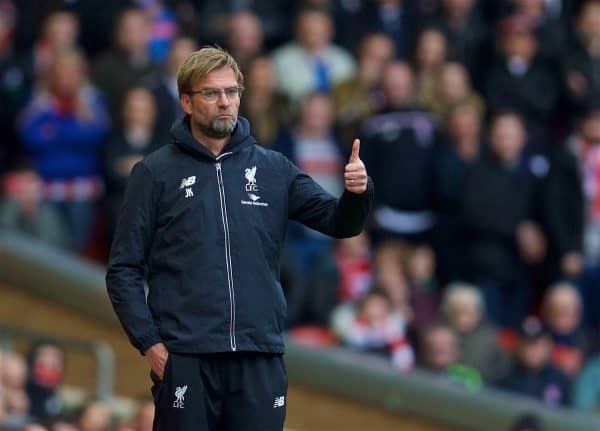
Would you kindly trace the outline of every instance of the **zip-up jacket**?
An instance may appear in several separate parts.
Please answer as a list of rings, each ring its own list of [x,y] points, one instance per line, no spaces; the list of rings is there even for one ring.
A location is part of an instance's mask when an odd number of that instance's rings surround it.
[[[373,203],[373,185],[370,178],[366,192],[360,195],[345,191],[339,199],[331,196],[281,154],[255,144],[247,120],[240,117],[229,143],[217,158],[191,135],[188,118],[184,117],[176,122],[172,128],[173,142],[151,153],[132,170],[112,245],[106,278],[108,293],[116,313],[132,344],[142,353],[157,342],[164,342],[168,350],[177,353],[211,353],[233,351],[284,352],[282,335],[286,314],[286,303],[279,280],[279,261],[288,219],[294,219],[325,234],[339,238],[357,235],[363,228]],[[144,281],[149,284],[146,298]]]

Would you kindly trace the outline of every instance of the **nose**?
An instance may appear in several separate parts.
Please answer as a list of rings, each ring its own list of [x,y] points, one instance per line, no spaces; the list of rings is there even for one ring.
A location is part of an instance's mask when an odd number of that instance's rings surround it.
[[[219,96],[217,102],[219,106],[228,106],[230,105],[230,101],[225,92],[226,91],[221,91],[219,94]]]

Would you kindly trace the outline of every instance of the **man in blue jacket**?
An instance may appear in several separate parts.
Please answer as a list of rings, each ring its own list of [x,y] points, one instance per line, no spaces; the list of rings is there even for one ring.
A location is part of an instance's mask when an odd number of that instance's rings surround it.
[[[345,170],[345,191],[339,199],[331,196],[281,154],[256,145],[247,120],[237,116],[244,80],[235,61],[228,53],[218,48],[206,47],[192,54],[180,68],[177,78],[181,105],[186,115],[172,127],[173,142],[158,149],[136,165],[132,171],[111,250],[107,276],[108,293],[118,316],[133,345],[148,358],[154,383],[152,390],[156,407],[154,430],[282,430],[285,414],[287,379],[282,357],[284,346],[282,335],[287,305],[279,281],[279,260],[288,218],[293,219],[321,232],[338,238],[356,235],[362,231],[373,202],[373,186],[359,157],[359,140],[354,141],[352,154]],[[144,283],[147,279],[148,294],[146,299]]]

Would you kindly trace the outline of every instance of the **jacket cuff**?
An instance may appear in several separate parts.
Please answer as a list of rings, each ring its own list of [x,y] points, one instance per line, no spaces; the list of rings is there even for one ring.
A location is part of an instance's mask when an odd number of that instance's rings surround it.
[[[136,342],[136,346],[140,352],[141,355],[144,356],[144,352],[149,348],[158,343],[162,342],[162,340],[156,331],[155,331],[142,337]]]

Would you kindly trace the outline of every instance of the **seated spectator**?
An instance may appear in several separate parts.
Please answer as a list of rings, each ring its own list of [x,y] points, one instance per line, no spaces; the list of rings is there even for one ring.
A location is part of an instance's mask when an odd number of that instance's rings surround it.
[[[475,391],[480,389],[482,385],[482,380],[481,376],[477,370],[471,367],[458,363],[459,351],[458,341],[456,335],[448,326],[438,323],[434,323],[422,331],[419,338],[419,365],[432,372],[449,380],[450,381],[470,390]]]
[[[143,79],[148,79],[158,71],[156,65],[152,60],[148,47],[151,32],[151,22],[147,14],[141,9],[131,8],[123,11],[119,17],[115,29],[115,47],[111,50],[98,57],[93,66],[92,73],[93,81],[102,92],[106,99],[113,125],[118,125],[121,117],[121,109],[124,97],[128,90],[135,86],[140,85]]]
[[[394,46],[390,38],[383,33],[372,33],[364,36],[357,50],[358,65],[356,74],[334,86],[332,93],[336,114],[336,120],[340,129],[340,134],[343,142],[351,142],[360,132],[360,127],[365,119],[381,109],[384,103],[380,85],[384,67],[394,56]]]
[[[584,1],[576,18],[575,34],[579,46],[571,51],[566,63],[566,80],[568,97],[574,109],[574,114],[581,114],[590,109],[598,107],[597,102],[600,95],[600,81],[595,77],[595,72],[600,56],[600,26],[596,25],[600,17],[600,1]]]
[[[501,54],[488,74],[486,85],[486,91],[488,106],[492,112],[509,109],[519,112],[522,116],[527,126],[529,137],[528,147],[535,151],[547,151],[550,147],[550,135],[547,127],[555,111],[560,94],[560,86],[557,74],[549,63],[538,57],[538,43],[535,36],[533,27],[527,18],[522,16],[512,16],[504,19],[499,25],[499,34]]]
[[[434,224],[434,216],[432,212],[432,181],[431,173],[435,127],[434,119],[416,104],[416,91],[413,73],[409,65],[402,62],[392,62],[387,65],[383,72],[382,87],[387,105],[363,124],[361,156],[373,181],[378,185],[373,214],[374,227],[373,234],[375,242],[391,239],[400,239],[415,242],[425,242]]]
[[[170,129],[177,118],[183,115],[183,111],[180,104],[176,75],[179,68],[187,57],[193,52],[198,49],[197,43],[192,39],[187,37],[177,37],[171,44],[163,70],[156,75],[152,76],[148,85],[154,96],[157,106],[157,112],[161,113],[156,117],[156,134],[169,143],[171,138]],[[121,110],[119,113],[120,119],[124,118]],[[140,85],[134,83],[132,88],[136,88]]]
[[[79,252],[87,243],[90,236],[95,215],[97,200],[102,193],[100,148],[104,141],[108,128],[108,119],[104,105],[97,91],[87,82],[85,58],[78,50],[59,51],[54,58],[49,71],[48,86],[36,89],[32,99],[23,114],[20,131],[25,148],[34,168],[44,181],[45,194],[50,204],[59,212],[64,223],[69,230],[69,247]]]
[[[0,201],[0,228],[20,232],[40,240],[48,244],[60,247],[65,247],[69,244],[66,229],[58,211],[49,204],[44,195],[44,189],[42,179],[33,171],[27,170],[9,172],[4,178],[3,191]]]
[[[343,344],[367,352],[379,353],[389,356],[393,367],[402,372],[410,371],[414,365],[414,352],[406,337],[406,322],[403,315],[394,312],[389,297],[381,290],[375,289],[370,292],[354,307],[348,304],[340,306],[334,313],[332,319],[333,329],[338,335]]]
[[[295,41],[287,44],[275,50],[272,55],[278,82],[279,89],[292,103],[296,104],[306,95],[313,92],[329,92],[334,85],[352,76],[355,71],[354,61],[351,55],[342,48],[332,44],[333,28],[331,19],[327,13],[318,9],[305,9],[300,12],[297,18],[296,35]]]
[[[155,410],[154,402],[152,398],[143,398],[138,401],[136,410],[132,418],[121,424],[117,429],[117,431],[153,431],[153,422]]]
[[[508,358],[500,348],[499,341],[499,334],[496,328],[488,323],[485,318],[485,306],[481,294],[475,286],[459,283],[454,283],[446,286],[440,309],[443,319],[455,332],[457,337],[459,354],[457,359],[460,363],[474,368],[479,371],[486,382],[494,382],[506,373],[508,365]]]
[[[18,429],[27,423],[32,419],[29,413],[30,409],[30,401],[25,390],[25,386],[28,372],[27,364],[23,358],[17,353],[8,352],[3,354],[2,363],[3,366],[0,370],[0,379],[2,382],[2,389],[4,401],[4,421],[0,425],[10,429]]]
[[[308,95],[303,99],[297,121],[289,130],[282,130],[274,147],[288,157],[303,171],[312,177],[321,187],[334,196],[340,196],[343,191],[343,172],[346,159],[342,153],[340,143],[333,130],[333,108],[331,99],[327,94],[319,93],[313,93]],[[296,264],[303,274],[308,274],[315,257],[326,250],[331,250],[332,239],[297,223],[289,224],[287,239],[287,245],[292,252],[292,257],[296,259]]]
[[[246,74],[249,64],[263,52],[263,31],[261,22],[258,16],[251,11],[247,10],[240,10],[232,14],[229,18],[229,23],[226,46],[228,50],[235,59],[239,66],[241,71]]]
[[[538,184],[529,167],[524,167],[522,154],[526,138],[525,128],[519,116],[513,113],[500,113],[492,119],[490,134],[490,153],[473,164],[466,176],[459,203],[463,241],[466,277],[481,289],[491,323],[505,327],[518,327],[532,305],[532,287],[530,279],[530,267],[543,261],[546,251],[546,239],[539,225],[535,220]]]
[[[472,89],[469,77],[465,68],[461,63],[451,62],[443,65],[438,73],[439,77],[434,82],[430,100],[426,103],[423,101],[425,107],[435,113],[441,121],[446,121],[454,108],[460,104],[468,104],[478,111],[478,115],[481,117],[485,110],[484,102],[481,96]]]
[[[552,13],[550,2],[543,0],[513,0],[515,8],[514,12],[527,18],[532,24],[539,46],[540,55],[557,66],[561,66],[568,48],[567,44],[565,28],[560,18]]]
[[[540,320],[534,317],[528,317],[521,325],[519,333],[519,340],[515,357],[515,361],[507,375],[500,379],[497,384],[501,388],[524,395],[536,398],[545,404],[554,407],[567,404],[569,392],[569,378],[551,363],[551,353],[553,345],[551,337]]]
[[[410,300],[410,304],[412,312],[411,327],[418,330],[423,328],[431,324],[437,319],[438,295],[438,286],[435,274],[436,270],[436,262],[433,250],[427,245],[422,244],[415,246],[407,246],[401,258],[409,289]]]
[[[112,423],[110,411],[105,402],[99,401],[90,401],[82,408],[77,420],[78,431],[110,431]]]
[[[582,302],[578,291],[573,285],[566,283],[558,283],[550,287],[545,294],[542,306],[543,322],[548,329],[554,341],[554,347],[552,353],[552,363],[570,377],[577,375],[580,371],[589,346],[585,335],[582,329]]]
[[[35,344],[31,349],[28,356],[29,370],[30,370],[27,383],[27,393],[31,401],[31,413],[34,417],[42,419],[43,418],[55,417],[63,412],[63,404],[58,392],[57,392],[64,376],[65,358],[65,354],[61,347],[51,342],[46,341]]]
[[[338,240],[334,246],[333,253],[328,251],[315,260],[311,277],[308,284],[304,313],[306,321],[320,325],[327,325],[332,312],[336,305],[349,302],[354,304],[361,300],[368,292],[372,284],[371,265],[371,255],[368,236],[364,233],[354,237]]]
[[[481,88],[489,61],[491,49],[491,39],[487,24],[484,20],[476,6],[477,0],[441,0],[441,12],[428,23],[438,28],[446,35],[448,42],[449,58],[466,65],[472,80],[477,88]]]
[[[150,35],[148,41],[148,51],[153,61],[157,63],[165,62],[171,45],[178,31],[178,24],[175,16],[173,12],[166,4],[167,2],[163,0],[133,0],[133,4],[138,7],[146,13],[150,22]]]
[[[420,32],[418,38],[415,53],[415,67],[417,79],[417,93],[419,102],[424,108],[429,109],[434,103],[436,88],[440,79],[442,68],[447,58],[447,40],[444,34],[439,30],[435,28],[427,28]]]
[[[467,174],[480,156],[481,148],[483,148],[482,113],[476,104],[469,102],[461,102],[451,110],[444,129],[444,133],[439,137],[440,141],[434,150],[432,175],[433,181],[434,198],[437,220],[434,242],[438,264],[438,273],[443,283],[459,279],[464,272],[462,266],[464,257],[456,250],[462,250],[464,246],[460,224],[460,200]]]
[[[157,112],[155,99],[150,91],[141,87],[134,87],[126,94],[122,111],[123,121],[119,123],[123,125],[113,132],[113,136],[109,139],[104,149],[104,171],[106,175],[107,187],[108,232],[111,239],[122,203],[127,181],[133,166],[145,156],[158,148],[166,142],[166,138],[155,133],[155,124]]]
[[[240,114],[249,120],[252,127],[252,132],[259,144],[268,147],[273,146],[277,137],[284,127],[288,127],[291,115],[289,105],[284,96],[277,91],[277,80],[271,59],[267,57],[258,57],[251,62],[245,75],[246,89],[240,104]]]
[[[374,251],[373,262],[373,283],[386,293],[390,300],[394,311],[403,315],[408,323],[412,322],[414,316],[410,302],[410,289],[404,267],[402,263],[402,256],[405,244],[398,241],[388,241],[377,245]]]

